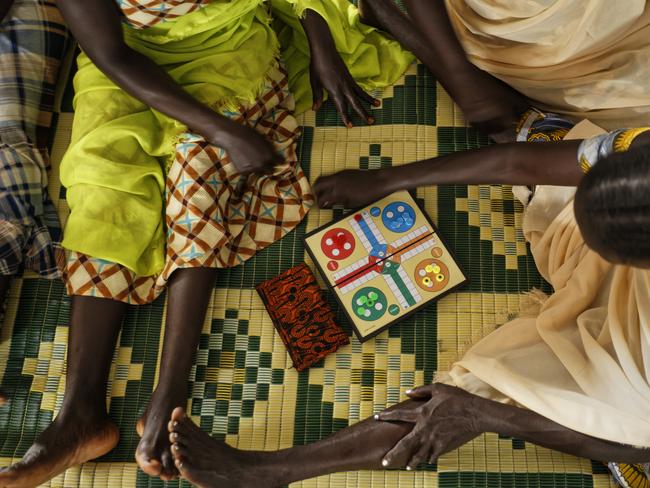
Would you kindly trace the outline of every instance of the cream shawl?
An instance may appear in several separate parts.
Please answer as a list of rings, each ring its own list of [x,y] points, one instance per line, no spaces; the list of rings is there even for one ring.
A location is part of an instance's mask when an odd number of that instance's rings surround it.
[[[539,103],[540,107],[569,115],[579,119],[586,117],[608,129],[647,126],[650,121],[650,10],[650,3],[642,0],[446,0],[449,14],[457,34],[471,60],[478,66],[496,76]]]
[[[539,186],[524,219],[524,229],[540,272],[552,285],[555,291],[542,306],[538,316],[531,318],[519,318],[505,324],[476,344],[439,380],[494,400],[515,404],[534,411],[566,427],[599,438],[630,445],[650,447],[650,271],[609,264],[585,245],[575,220],[573,211],[572,190]],[[580,125],[570,136],[583,138]]]

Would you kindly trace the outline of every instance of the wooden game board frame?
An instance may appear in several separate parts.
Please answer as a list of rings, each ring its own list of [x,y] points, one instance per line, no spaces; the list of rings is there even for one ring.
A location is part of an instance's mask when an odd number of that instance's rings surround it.
[[[414,191],[408,191],[408,192],[439,240],[443,243],[447,251],[457,266],[464,280],[441,293],[434,298],[414,307],[414,308],[387,325],[383,326],[367,335],[363,337],[341,299],[334,289],[335,287],[326,278],[326,274],[319,262],[307,243],[307,239],[313,235],[348,218],[355,213],[367,208],[370,204],[348,211],[338,218],[327,223],[307,233],[302,239],[304,247],[317,268],[320,275],[326,283],[328,291],[332,293],[336,299],[348,322],[360,342],[366,342],[390,327],[404,320],[428,305],[438,301],[452,292],[470,283],[469,277],[456,258],[455,254],[444,237],[439,231],[438,227],[433,223],[430,217],[424,209]]]

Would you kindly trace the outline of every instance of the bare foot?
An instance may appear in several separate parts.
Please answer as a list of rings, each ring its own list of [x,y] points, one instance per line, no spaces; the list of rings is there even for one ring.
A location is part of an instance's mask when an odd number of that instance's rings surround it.
[[[281,484],[276,482],[273,475],[273,469],[268,470],[263,468],[258,453],[235,449],[220,441],[214,439],[204,432],[189,419],[182,408],[176,408],[172,414],[171,420],[168,425],[169,433],[169,440],[173,443],[172,452],[181,476],[200,488],[242,488],[246,487],[267,488],[277,487]]]
[[[318,178],[314,186],[314,190],[320,208],[330,208],[335,205],[341,205],[348,209],[354,209],[373,202],[392,192],[385,171],[380,170],[345,170],[335,174]]]
[[[178,472],[174,465],[170,449],[169,436],[167,429],[168,421],[173,410],[177,406],[187,402],[173,399],[171,395],[159,394],[157,389],[153,394],[144,415],[137,421],[136,430],[141,437],[141,441],[138,445],[135,456],[137,462],[141,469],[148,475],[158,477],[166,481],[174,479],[178,476]]]
[[[115,424],[107,417],[89,420],[60,420],[60,415],[39,437],[20,462],[0,470],[0,488],[28,488],[37,486],[51,479],[73,466],[84,463],[108,453],[117,445],[119,438],[119,431]]]

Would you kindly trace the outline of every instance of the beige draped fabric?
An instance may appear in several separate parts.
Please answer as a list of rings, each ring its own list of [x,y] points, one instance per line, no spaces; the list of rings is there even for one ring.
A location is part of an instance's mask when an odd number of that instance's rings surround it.
[[[524,217],[524,230],[540,272],[552,284],[555,291],[544,303],[536,317],[516,319],[503,325],[472,347],[461,360],[453,365],[449,373],[440,376],[439,381],[454,385],[484,397],[528,408],[566,427],[598,438],[650,448],[650,271],[609,264],[586,246],[574,218],[571,188],[539,187]],[[584,126],[578,126],[569,136],[582,138],[587,134],[577,134]]]
[[[493,74],[537,102],[541,108],[558,112],[580,119],[587,117],[604,128],[611,129],[645,126],[650,124],[650,2],[640,0],[445,0],[456,32],[471,60],[478,66]]]

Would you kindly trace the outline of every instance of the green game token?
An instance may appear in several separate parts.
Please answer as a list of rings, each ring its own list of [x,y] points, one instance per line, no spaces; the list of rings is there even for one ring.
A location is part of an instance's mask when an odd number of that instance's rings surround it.
[[[352,302],[355,313],[360,319],[367,321],[376,321],[384,315],[387,309],[387,299],[384,293],[379,289],[372,287],[364,287],[356,292],[352,299]]]
[[[399,306],[395,304],[391,304],[388,310],[390,314],[394,316],[398,314],[400,310]]]

